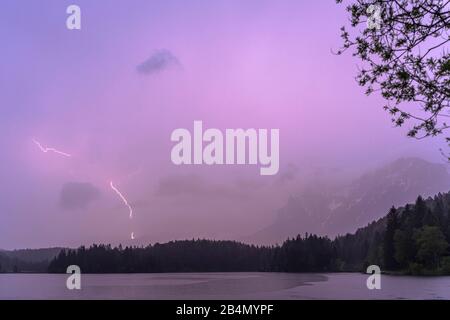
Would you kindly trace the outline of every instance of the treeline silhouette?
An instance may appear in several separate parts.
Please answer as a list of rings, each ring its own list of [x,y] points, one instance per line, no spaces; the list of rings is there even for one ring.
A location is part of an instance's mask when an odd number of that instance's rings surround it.
[[[163,244],[156,244],[143,247],[112,247],[108,245],[94,245],[88,248],[83,247],[73,250],[62,250],[58,256],[50,263],[48,271],[52,273],[64,273],[69,265],[78,265],[84,273],[134,273],[157,272],[229,272],[262,271],[332,271],[331,256],[332,244],[329,239],[312,235],[305,237],[286,241],[282,247],[269,247],[249,245],[234,241],[196,240],[173,241]],[[298,254],[298,259],[289,258]]]
[[[0,252],[0,273],[6,273],[15,272],[13,273],[22,272],[37,272],[42,273],[48,271],[49,262],[48,260],[34,261],[25,261],[17,257],[12,257],[3,252]]]
[[[94,245],[88,248],[68,249],[62,250],[54,260],[49,264],[48,271],[52,273],[64,273],[69,265],[78,265],[84,273],[136,273],[169,272],[242,272],[246,271],[299,272],[363,271],[368,265],[377,264],[384,270],[416,274],[450,274],[450,192],[425,200],[419,197],[414,205],[408,205],[403,208],[391,208],[387,216],[360,229],[356,233],[338,237],[334,240],[314,235],[306,235],[287,240],[280,246],[257,246],[240,243],[235,241],[195,240],[174,241],[163,244],[158,243],[144,247],[113,247],[109,245]]]

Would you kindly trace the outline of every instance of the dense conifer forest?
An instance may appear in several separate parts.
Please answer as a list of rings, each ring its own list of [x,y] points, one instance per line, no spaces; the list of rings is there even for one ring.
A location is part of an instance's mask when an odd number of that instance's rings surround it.
[[[109,245],[94,245],[88,248],[64,249],[49,264],[48,271],[52,273],[64,273],[69,265],[79,265],[83,273],[135,273],[158,272],[238,272],[242,271],[285,272],[317,272],[362,271],[369,265],[378,264],[383,271],[410,274],[450,274],[450,193],[445,193],[425,200],[419,196],[414,204],[399,208],[392,207],[385,217],[368,225],[352,234],[337,237],[333,240],[326,237],[309,234],[286,240],[283,244],[275,246],[257,246],[240,243],[235,241],[195,240],[174,241],[163,244],[158,243],[144,247],[113,247]]]

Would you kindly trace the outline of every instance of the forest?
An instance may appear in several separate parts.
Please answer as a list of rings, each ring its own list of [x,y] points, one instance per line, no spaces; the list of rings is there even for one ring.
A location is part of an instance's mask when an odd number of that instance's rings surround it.
[[[378,264],[384,272],[403,274],[428,275],[450,274],[450,193],[445,193],[425,200],[419,196],[415,203],[399,208],[392,207],[386,216],[351,234],[339,236],[332,240],[327,237],[307,234],[288,239],[282,245],[268,246],[257,246],[231,241],[224,241],[197,239],[170,242],[162,244],[157,243],[143,247],[113,247],[109,245],[96,245],[74,249],[64,249],[49,263],[48,273],[65,273],[67,266],[74,264],[80,266],[83,273],[143,273],[166,272],[248,272],[256,271],[267,272],[321,272],[364,271],[367,265]]]

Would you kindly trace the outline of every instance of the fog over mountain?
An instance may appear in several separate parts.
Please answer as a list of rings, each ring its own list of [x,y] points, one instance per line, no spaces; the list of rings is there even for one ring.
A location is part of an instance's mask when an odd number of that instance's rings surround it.
[[[398,206],[408,203],[414,202],[418,195],[426,197],[442,192],[450,191],[450,175],[445,165],[432,163],[418,158],[401,158],[393,162],[364,174],[349,183],[336,186],[312,185],[296,195],[292,195],[284,206],[280,208],[274,222],[265,228],[244,239],[249,242],[267,244],[280,242],[287,238],[308,232],[323,235],[334,236],[351,232],[387,214],[389,208],[393,205]]]

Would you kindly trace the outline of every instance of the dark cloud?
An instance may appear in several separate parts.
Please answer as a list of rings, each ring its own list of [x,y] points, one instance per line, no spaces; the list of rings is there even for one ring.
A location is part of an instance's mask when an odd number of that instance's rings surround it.
[[[164,70],[173,66],[179,66],[180,64],[178,59],[168,50],[158,50],[147,59],[136,67],[137,72],[145,75],[149,75],[160,72]]]
[[[100,197],[100,191],[96,187],[89,183],[69,182],[64,184],[61,190],[60,195],[60,206],[64,209],[69,210],[86,209],[90,203]]]

